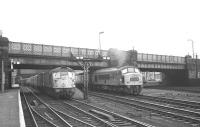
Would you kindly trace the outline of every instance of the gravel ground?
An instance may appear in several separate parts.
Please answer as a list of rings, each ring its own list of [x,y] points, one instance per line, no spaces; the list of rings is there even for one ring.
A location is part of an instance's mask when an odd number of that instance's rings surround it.
[[[195,101],[200,102],[200,93],[195,93],[185,92],[181,92],[170,90],[164,90],[154,89],[144,88],[141,93],[143,95],[154,96],[158,97],[162,97],[174,99],[178,99],[191,101]]]
[[[153,113],[153,112],[141,110],[133,107],[122,104],[112,102],[109,100],[104,99],[96,97],[89,97],[89,99],[90,100],[86,101],[93,105],[103,108],[107,110],[115,112],[128,117],[144,122],[145,122],[152,125],[159,127],[193,127],[195,126],[191,125],[190,124],[183,121],[178,121],[172,118],[168,118],[163,116],[162,115]]]

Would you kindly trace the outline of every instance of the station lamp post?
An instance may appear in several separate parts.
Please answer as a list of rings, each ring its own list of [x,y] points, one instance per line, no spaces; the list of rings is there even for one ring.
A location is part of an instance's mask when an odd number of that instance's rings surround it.
[[[101,56],[101,37],[100,39],[101,36],[100,35],[104,33],[103,31],[101,32],[99,32],[99,53]]]
[[[189,39],[187,40],[192,42],[192,47],[193,59],[195,58],[194,53],[194,41],[191,39]]]

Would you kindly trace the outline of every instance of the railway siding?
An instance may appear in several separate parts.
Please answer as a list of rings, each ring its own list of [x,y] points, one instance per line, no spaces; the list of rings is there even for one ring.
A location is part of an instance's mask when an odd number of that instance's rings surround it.
[[[123,104],[130,105],[136,108],[148,111],[151,111],[160,114],[165,115],[163,116],[174,118],[178,120],[179,119],[181,119],[185,121],[190,121],[190,123],[197,124],[199,124],[200,122],[200,120],[199,113],[191,112],[186,110],[182,110],[175,108],[171,108],[166,106],[162,107],[162,105],[158,105],[158,104],[155,105],[151,103],[152,104],[146,103],[148,102],[141,101],[141,103],[137,100],[133,100],[127,99],[123,97],[111,96],[113,95],[106,94],[102,94],[94,93],[96,94],[92,94],[92,96],[99,96],[97,97],[108,99],[114,102],[120,103]],[[167,111],[166,109],[167,107]]]

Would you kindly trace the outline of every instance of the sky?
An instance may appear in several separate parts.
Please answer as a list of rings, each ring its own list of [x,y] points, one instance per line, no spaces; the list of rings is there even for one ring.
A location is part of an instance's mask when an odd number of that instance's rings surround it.
[[[194,53],[200,55],[200,0],[0,0],[0,29],[3,33],[3,37],[7,37],[11,41],[18,42],[42,44],[61,46],[86,48],[99,49],[99,32],[105,32],[100,35],[101,48],[105,50],[112,48],[116,48],[122,50],[130,50],[134,48],[136,50],[140,53],[144,53],[164,55],[184,56],[188,54],[192,55],[192,41],[194,42]]]

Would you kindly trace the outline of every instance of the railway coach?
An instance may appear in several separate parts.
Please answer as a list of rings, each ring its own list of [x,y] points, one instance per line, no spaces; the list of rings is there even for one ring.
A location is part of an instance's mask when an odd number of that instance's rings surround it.
[[[143,84],[143,78],[142,74],[138,68],[133,66],[125,66],[121,67],[111,68],[102,69],[95,71],[92,75],[92,88],[96,90],[104,90],[109,91],[120,92],[135,95],[139,95],[142,90]]]
[[[69,99],[74,95],[75,91],[75,74],[74,70],[68,67],[60,67],[53,69],[49,71],[41,73],[38,74],[25,79],[22,81],[24,85],[27,85],[33,87],[42,91],[48,95],[58,98],[67,98]]]

